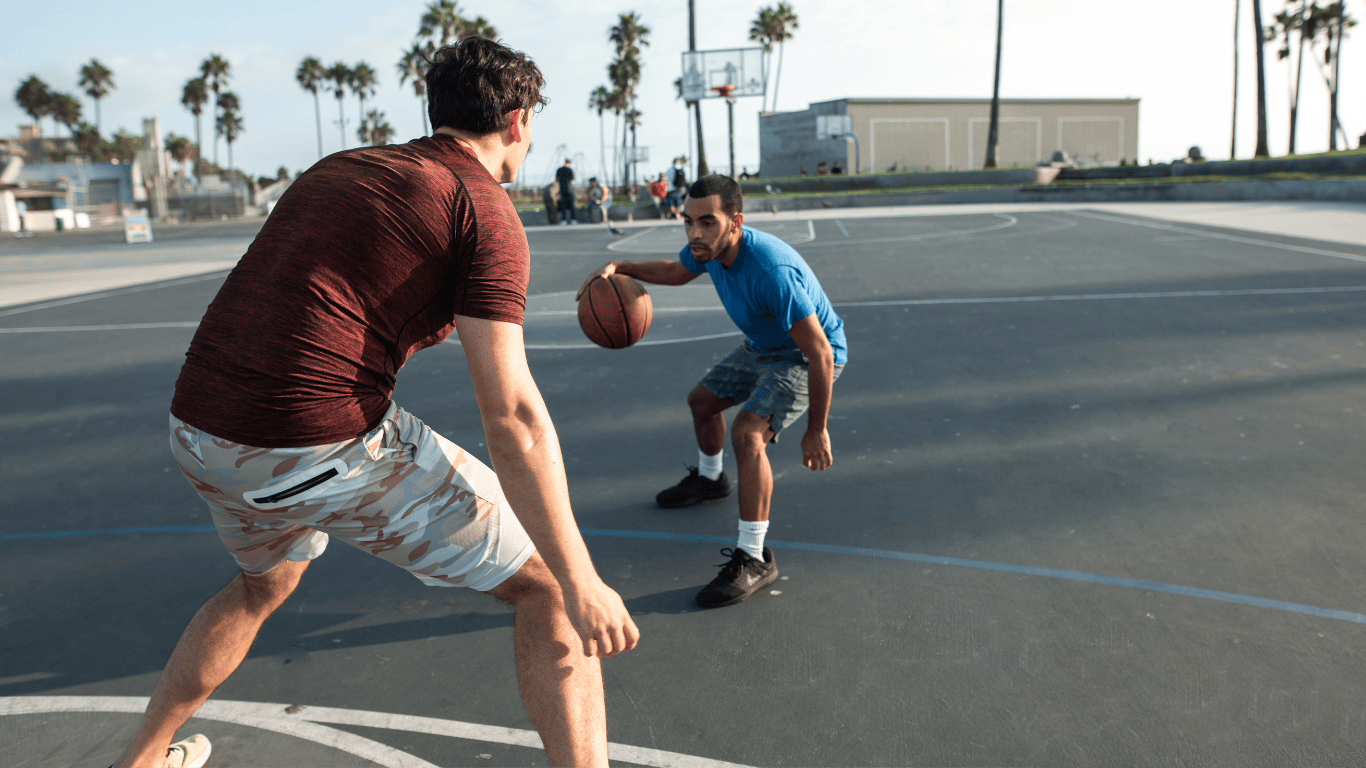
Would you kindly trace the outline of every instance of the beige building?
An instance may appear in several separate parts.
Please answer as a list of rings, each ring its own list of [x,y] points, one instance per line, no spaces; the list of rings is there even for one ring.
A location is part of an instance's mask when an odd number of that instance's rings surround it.
[[[760,116],[761,175],[766,177],[797,176],[803,168],[812,175],[822,161],[831,169],[837,163],[847,172],[857,167],[857,172],[979,170],[984,163],[990,111],[990,99],[888,99],[843,99],[812,104],[802,112],[765,113]],[[1049,159],[1055,150],[1062,150],[1083,166],[1137,162],[1139,99],[1001,99],[1000,108],[998,168],[1032,166]],[[847,115],[855,139],[817,139],[817,117],[821,115]]]

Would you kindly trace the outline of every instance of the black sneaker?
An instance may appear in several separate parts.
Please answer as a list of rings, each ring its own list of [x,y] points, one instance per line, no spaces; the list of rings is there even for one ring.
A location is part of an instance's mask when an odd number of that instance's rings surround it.
[[[759,561],[738,547],[734,549],[722,548],[721,553],[730,557],[730,561],[722,566],[720,574],[705,588],[697,594],[696,601],[701,607],[710,608],[729,606],[743,601],[760,589],[773,583],[779,575],[772,551],[767,547],[763,548],[764,561]]]
[[[700,475],[697,467],[689,467],[690,474],[675,485],[660,492],[656,497],[658,505],[665,508],[679,508],[722,499],[730,495],[731,491],[730,483],[723,470],[717,480],[712,480]]]

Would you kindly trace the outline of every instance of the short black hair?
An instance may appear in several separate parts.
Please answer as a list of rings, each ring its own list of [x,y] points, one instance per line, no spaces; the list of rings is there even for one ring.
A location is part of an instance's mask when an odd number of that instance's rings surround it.
[[[715,195],[720,197],[720,205],[727,215],[732,216],[743,211],[743,204],[741,186],[732,178],[718,174],[711,174],[697,179],[688,190],[688,197],[693,198],[703,198]]]
[[[540,93],[545,84],[544,76],[528,56],[492,40],[471,36],[439,49],[433,56],[433,62],[425,77],[429,102],[428,110],[433,128],[448,127],[481,136],[506,130],[510,124],[508,113],[519,108],[532,112],[549,101]]]

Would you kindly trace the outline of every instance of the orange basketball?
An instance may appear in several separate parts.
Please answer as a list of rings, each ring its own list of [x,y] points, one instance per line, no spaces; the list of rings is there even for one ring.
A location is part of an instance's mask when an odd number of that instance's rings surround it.
[[[578,320],[586,336],[597,345],[611,349],[619,349],[631,346],[642,338],[650,327],[653,312],[651,298],[639,282],[625,275],[613,274],[606,279],[595,279],[578,303]]]

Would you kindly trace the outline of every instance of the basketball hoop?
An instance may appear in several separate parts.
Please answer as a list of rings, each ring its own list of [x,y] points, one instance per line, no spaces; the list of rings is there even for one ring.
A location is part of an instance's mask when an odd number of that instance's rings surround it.
[[[730,98],[731,93],[736,89],[736,85],[731,84],[712,87],[711,90],[718,92],[722,98]]]

